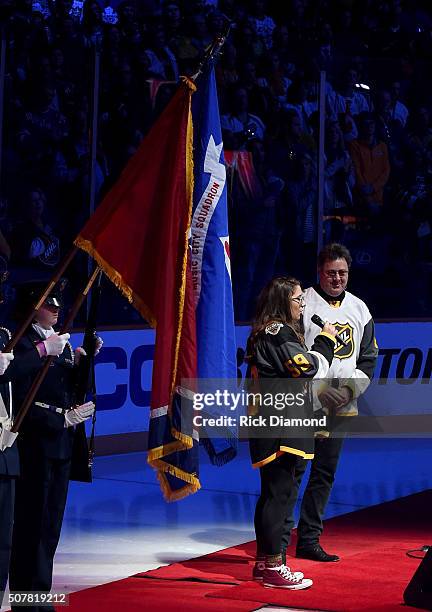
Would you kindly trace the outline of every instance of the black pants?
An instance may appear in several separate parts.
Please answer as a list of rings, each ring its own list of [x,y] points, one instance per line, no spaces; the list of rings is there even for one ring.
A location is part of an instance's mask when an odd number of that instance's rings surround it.
[[[283,455],[260,468],[261,488],[261,493],[256,506],[255,515],[255,528],[258,553],[266,555],[275,555],[281,553],[281,541],[283,526],[287,511],[287,506],[294,487],[294,469],[296,462],[296,456],[285,452]]]
[[[17,482],[10,574],[10,591],[50,591],[52,584],[53,561],[60,535],[67,495],[71,462],[69,460],[51,459],[41,456],[22,456],[22,476]],[[43,608],[38,607],[25,610],[38,610]]]
[[[331,438],[315,439],[315,456],[311,463],[311,471],[302,501],[299,522],[297,528],[297,547],[313,545],[318,542],[323,530],[323,517],[333,484],[340,455],[343,446],[344,438]],[[294,510],[298,495],[298,491],[307,465],[306,461],[297,458],[295,468],[295,484],[291,491],[287,506],[287,513],[283,528],[281,549],[285,551],[291,540],[291,532],[295,525]]]
[[[15,479],[7,476],[0,475],[0,606],[1,606],[3,595],[6,588],[9,570],[9,565],[11,549],[13,521],[15,490]]]

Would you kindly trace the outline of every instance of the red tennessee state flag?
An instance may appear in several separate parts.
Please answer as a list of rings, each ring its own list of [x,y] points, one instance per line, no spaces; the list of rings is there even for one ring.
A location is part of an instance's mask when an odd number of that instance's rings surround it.
[[[156,328],[156,337],[152,387],[148,461],[157,469],[163,492],[168,500],[178,499],[199,489],[197,454],[197,443],[192,428],[186,424],[186,412],[191,414],[187,406],[189,395],[181,386],[181,378],[196,378],[196,325],[192,291],[188,240],[192,209],[193,171],[191,97],[196,86],[185,78],[176,93],[129,162],[118,181],[96,210],[76,239],[75,244],[93,257],[105,273],[150,324]]]

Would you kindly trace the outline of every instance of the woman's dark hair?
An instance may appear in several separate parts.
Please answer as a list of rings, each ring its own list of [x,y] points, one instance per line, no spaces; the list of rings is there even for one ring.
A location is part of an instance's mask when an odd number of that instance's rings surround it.
[[[276,322],[282,323],[291,327],[297,335],[302,344],[304,340],[298,322],[293,320],[291,310],[291,299],[295,290],[301,284],[298,280],[292,277],[275,277],[264,288],[261,292],[258,298],[255,316],[253,321],[251,334],[248,341],[247,354],[249,358],[254,351],[254,346],[258,335],[269,323]]]

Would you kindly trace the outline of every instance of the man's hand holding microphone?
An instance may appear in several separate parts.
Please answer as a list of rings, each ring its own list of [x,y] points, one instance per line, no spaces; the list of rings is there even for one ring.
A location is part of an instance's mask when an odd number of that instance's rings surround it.
[[[338,332],[337,331],[335,327],[330,323],[329,322],[325,322],[322,327],[322,332],[324,332],[334,337],[336,337]]]

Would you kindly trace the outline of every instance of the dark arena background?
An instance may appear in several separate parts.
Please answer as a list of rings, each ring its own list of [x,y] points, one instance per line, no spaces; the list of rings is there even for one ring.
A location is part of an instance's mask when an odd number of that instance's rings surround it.
[[[64,310],[61,325],[96,265],[102,270],[97,314],[87,300],[74,310],[69,330],[73,349],[82,343],[90,321],[104,343],[93,362],[96,423],[86,422],[86,434],[94,451],[91,483],[71,481],[48,601],[21,600],[32,610],[98,611],[188,612],[235,611],[394,612],[432,606],[432,521],[432,3],[421,0],[0,0],[0,276],[2,280],[0,324],[15,334],[19,329],[16,304],[21,288],[36,280],[42,288],[60,280]],[[341,557],[336,564],[296,558],[296,531],[288,548],[287,563],[314,581],[308,590],[267,588],[252,578],[256,559],[254,512],[260,492],[260,472],[251,466],[248,443],[231,431],[212,444],[195,430],[179,428],[186,412],[182,379],[228,379],[240,388],[247,378],[247,344],[260,290],[275,276],[294,276],[306,288],[317,284],[317,255],[327,243],[344,244],[352,256],[347,290],[365,302],[375,324],[376,350],[372,383],[358,402],[357,430],[347,434],[325,515],[322,548]],[[354,329],[333,321],[348,346],[341,359],[355,351]],[[7,588],[1,610],[19,609]],[[307,477],[303,479],[294,515],[298,519]],[[8,546],[0,541],[1,557],[9,558]],[[11,409],[19,391],[12,380]],[[210,248],[219,249],[217,259],[208,260]]]

